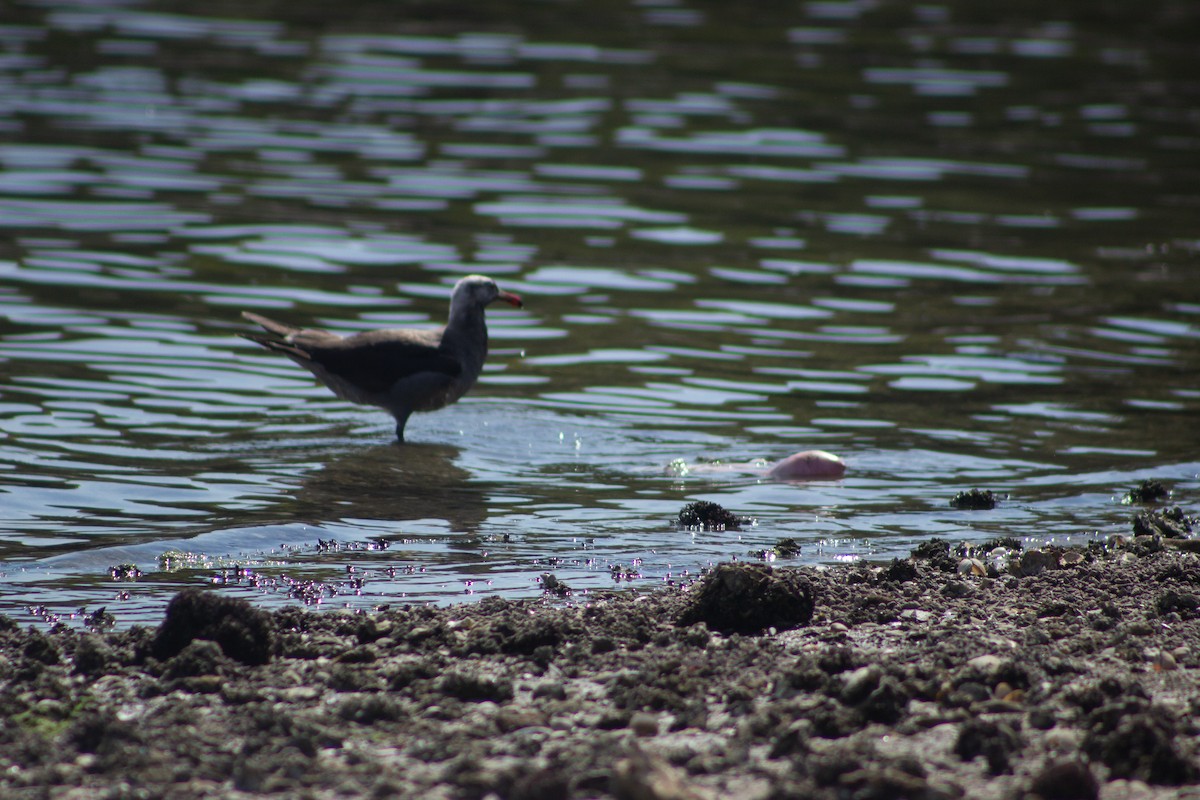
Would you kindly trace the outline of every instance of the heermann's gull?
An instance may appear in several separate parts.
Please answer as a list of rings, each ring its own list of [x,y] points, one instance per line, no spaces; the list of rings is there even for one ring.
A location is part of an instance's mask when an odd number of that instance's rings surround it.
[[[323,330],[294,328],[251,312],[243,312],[243,317],[263,327],[268,334],[239,334],[273,351],[280,352],[308,370],[339,397],[352,402],[384,408],[395,417],[397,438],[403,443],[405,425],[411,413],[434,411],[457,401],[475,384],[489,349],[483,309],[497,298],[517,307],[524,307],[519,296],[500,290],[493,279],[474,274],[460,279],[452,291],[448,323],[444,327],[433,329],[389,329],[370,331],[344,337]]]

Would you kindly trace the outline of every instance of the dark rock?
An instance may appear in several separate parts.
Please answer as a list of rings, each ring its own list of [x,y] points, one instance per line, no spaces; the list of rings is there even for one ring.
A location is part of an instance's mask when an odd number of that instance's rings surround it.
[[[845,675],[845,681],[840,695],[842,702],[853,706],[863,701],[874,691],[878,688],[883,677],[881,670],[875,665],[867,665]]]
[[[1151,479],[1143,481],[1136,487],[1127,492],[1122,501],[1125,504],[1146,504],[1165,500],[1170,497],[1170,492],[1161,482]]]
[[[1184,741],[1189,738],[1176,718],[1164,709],[1139,698],[1120,701],[1098,708],[1089,715],[1090,726],[1083,742],[1083,750],[1091,757],[1108,765],[1112,777],[1142,780],[1150,784],[1181,785],[1195,781],[1200,776],[1194,760],[1182,749]]]
[[[976,547],[972,548],[972,552],[985,555],[996,548],[1004,548],[1014,552],[1018,552],[1024,549],[1024,544],[1018,539],[1014,537],[998,537],[985,541]]]
[[[98,635],[84,634],[80,638],[74,653],[74,672],[84,675],[98,675],[102,673],[115,656],[114,650]]]
[[[380,722],[387,722],[401,719],[407,712],[396,699],[386,694],[374,693],[372,694],[351,694],[342,701],[337,710],[339,716],[343,719],[352,721],[359,724],[370,725]]]
[[[828,675],[839,674],[855,668],[862,664],[861,657],[853,649],[843,646],[836,646],[822,649],[817,656],[817,666]]]
[[[723,632],[758,633],[768,628],[787,629],[807,624],[812,618],[815,603],[811,583],[807,577],[794,570],[776,570],[768,566],[753,564],[719,564],[703,581],[679,621],[684,626],[704,621],[711,630]]]
[[[346,651],[338,655],[335,659],[336,662],[346,664],[368,664],[373,663],[377,660],[378,656],[377,650],[373,647],[369,646],[360,646]]]
[[[87,628],[96,631],[102,631],[114,627],[116,622],[115,616],[107,611],[107,607],[102,607],[93,612],[84,616],[84,623]]]
[[[181,652],[194,639],[206,639],[216,642],[227,656],[243,663],[252,665],[263,664],[270,660],[274,643],[274,632],[270,615],[245,601],[198,589],[188,589],[176,595],[168,605],[165,618],[159,629],[151,647],[152,655],[161,660],[166,660]]]
[[[911,557],[915,560],[927,560],[936,570],[955,573],[960,559],[951,554],[950,544],[945,539],[933,538],[915,547],[911,552]]]
[[[858,707],[858,709],[868,721],[886,724],[894,724],[903,717],[908,703],[909,697],[900,683],[890,676],[884,676]]]
[[[950,598],[961,598],[973,595],[976,591],[975,587],[961,580],[951,580],[946,583],[941,590],[943,595]]]
[[[1037,618],[1043,618],[1067,616],[1073,616],[1078,614],[1080,611],[1068,603],[1060,601],[1053,601],[1042,606],[1037,610]]]
[[[98,754],[106,761],[116,761],[125,760],[125,767],[129,766],[127,755],[131,749],[130,745],[140,743],[141,739],[135,725],[119,720],[111,710],[86,709],[75,719],[66,731],[66,740],[81,752]]]
[[[1168,590],[1159,596],[1155,602],[1155,608],[1160,615],[1165,615],[1169,613],[1175,613],[1184,619],[1192,619],[1200,615],[1200,596],[1190,593],[1182,593],[1172,590]]]
[[[774,546],[773,551],[778,558],[788,559],[797,557],[801,551],[801,545],[792,537],[780,539]]]
[[[991,510],[997,505],[997,496],[989,490],[973,489],[969,491],[960,492],[949,502],[952,507],[962,510]]]
[[[566,583],[560,580],[552,573],[547,572],[542,574],[540,579],[542,584],[543,592],[549,594],[564,598],[572,595],[573,591]]]
[[[919,798],[923,800],[942,800],[953,796],[929,784],[925,777],[913,775],[901,769],[869,765],[840,775],[838,782],[839,792],[838,796],[851,797],[857,800],[892,800],[896,798]]]
[[[1040,574],[1048,569],[1056,569],[1059,565],[1059,557],[1057,553],[1047,550],[1034,549],[1024,551],[1019,558],[1010,562],[1009,569],[1010,573],[1019,577],[1028,577]]]
[[[979,756],[985,757],[991,774],[996,775],[1011,771],[1011,756],[1021,748],[1021,742],[1017,733],[1007,724],[978,719],[969,719],[962,725],[953,751],[964,761],[969,761]]]
[[[564,762],[558,762],[539,769],[522,764],[523,771],[517,776],[505,797],[509,800],[567,800],[571,795],[572,765]]]
[[[805,720],[798,720],[790,723],[775,740],[769,754],[771,758],[781,758],[807,755],[810,751],[809,738],[807,732],[810,724]]]
[[[1155,511],[1142,511],[1135,515],[1132,525],[1134,536],[1158,536],[1182,539],[1187,537],[1192,532],[1193,520],[1185,515],[1177,505],[1176,507]]]
[[[717,503],[706,501],[697,501],[686,505],[678,512],[678,524],[681,528],[690,529],[700,529],[713,531],[734,530],[738,529],[745,520],[736,516]]]
[[[512,699],[514,695],[512,681],[498,676],[485,673],[464,666],[445,673],[436,683],[437,688],[444,693],[468,701],[490,701],[502,703]]]
[[[30,630],[30,635],[23,649],[22,655],[30,661],[49,666],[60,663],[61,653],[59,647],[49,638],[37,631]]]
[[[218,675],[222,666],[229,660],[215,642],[204,639],[198,639],[191,642],[167,662],[162,677],[169,680],[208,675]]]
[[[976,703],[981,703],[992,698],[992,692],[989,687],[977,681],[967,680],[962,682],[945,694],[943,701],[946,705],[954,707],[968,707]]]
[[[1058,721],[1054,712],[1047,708],[1038,706],[1030,709],[1027,720],[1027,723],[1030,728],[1037,730],[1049,730],[1055,726]]]
[[[545,698],[561,701],[567,699],[567,693],[565,688],[560,682],[548,680],[538,684],[533,688],[532,695],[534,699]]]
[[[893,559],[890,565],[881,572],[879,580],[900,583],[916,580],[920,575],[917,568],[911,559]]]
[[[1098,800],[1100,793],[1099,782],[1087,765],[1078,760],[1055,762],[1047,765],[1033,778],[1026,796],[1030,800],[1037,798],[1041,800]]]

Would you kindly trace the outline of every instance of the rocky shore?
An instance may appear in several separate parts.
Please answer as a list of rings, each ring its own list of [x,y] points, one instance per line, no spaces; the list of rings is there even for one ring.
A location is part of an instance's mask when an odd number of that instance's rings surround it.
[[[350,798],[443,798],[687,800],[702,798],[1200,798],[1200,558],[1154,533],[1084,550],[1016,554],[1005,564],[934,541],[891,565],[856,564],[824,570],[725,564],[686,589],[531,601],[486,600],[469,606],[396,608],[369,615],[291,609],[269,614],[214,591],[188,591],[174,599],[160,628],[102,632],[24,629],[0,617],[0,798]]]

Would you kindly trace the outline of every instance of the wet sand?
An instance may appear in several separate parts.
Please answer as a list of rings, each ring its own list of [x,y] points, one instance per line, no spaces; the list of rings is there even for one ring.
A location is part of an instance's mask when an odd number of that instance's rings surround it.
[[[35,631],[0,617],[0,796],[7,798],[218,797],[624,798],[634,800],[710,798],[1176,798],[1200,781],[1197,715],[1200,703],[1200,560],[1180,542],[1149,535],[1106,546],[1020,558],[989,578],[942,543],[923,546],[915,557],[883,565],[854,564],[825,570],[747,565],[722,566],[694,586],[651,593],[395,608],[369,615],[292,609],[270,614],[215,592],[187,592],[175,598],[161,627],[109,632]]]

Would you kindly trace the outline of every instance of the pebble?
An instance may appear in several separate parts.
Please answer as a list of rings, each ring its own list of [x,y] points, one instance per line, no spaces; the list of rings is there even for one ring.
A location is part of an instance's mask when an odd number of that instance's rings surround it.
[[[1054,553],[1033,549],[1024,552],[1017,563],[1010,565],[1010,571],[1019,576],[1026,577],[1040,574],[1047,569],[1058,567],[1058,558]]]
[[[534,686],[532,693],[533,698],[547,698],[555,700],[565,700],[567,696],[565,687],[559,681],[543,681]]]
[[[1082,733],[1074,729],[1055,726],[1046,732],[1043,740],[1046,747],[1052,750],[1067,752],[1077,752],[1081,743]]]
[[[967,666],[985,675],[990,675],[996,672],[1003,664],[1003,659],[993,654],[986,654],[971,659],[967,661]]]
[[[1153,670],[1160,672],[1175,671],[1178,667],[1176,660],[1170,652],[1164,651],[1158,651],[1153,658]]]
[[[1135,636],[1150,636],[1155,632],[1155,628],[1149,623],[1142,621],[1135,621],[1125,625],[1125,632],[1130,635]]]
[[[999,698],[1003,702],[1015,705],[1020,705],[1025,702],[1026,692],[1024,689],[1013,689]]]
[[[279,700],[289,703],[306,703],[311,702],[321,695],[319,691],[316,687],[310,686],[296,686],[282,689],[277,694]]]
[[[868,665],[849,672],[846,676],[842,695],[847,698],[851,698],[851,702],[858,702],[877,687],[882,677],[879,667],[874,665]]]
[[[951,580],[942,588],[942,594],[948,597],[957,598],[961,598],[975,594],[975,588],[960,580]]]
[[[964,698],[972,702],[981,702],[990,699],[991,693],[986,686],[974,681],[965,681],[957,686],[956,691]]]
[[[507,706],[499,709],[495,717],[496,726],[503,732],[509,732],[525,728],[545,726],[547,722],[546,717],[536,709],[525,707],[515,707]]]
[[[1086,763],[1076,760],[1048,764],[1034,778],[1030,787],[1031,793],[1043,798],[1059,800],[1096,800],[1100,795],[1100,784]]]
[[[629,722],[629,728],[633,731],[636,736],[644,738],[652,737],[657,735],[659,731],[659,720],[657,715],[646,712],[638,712],[633,714]]]

